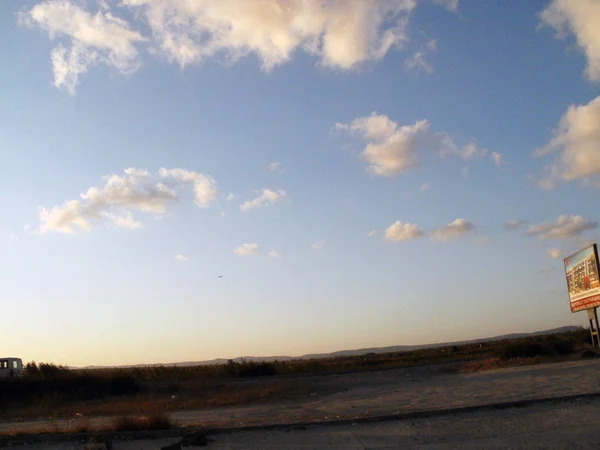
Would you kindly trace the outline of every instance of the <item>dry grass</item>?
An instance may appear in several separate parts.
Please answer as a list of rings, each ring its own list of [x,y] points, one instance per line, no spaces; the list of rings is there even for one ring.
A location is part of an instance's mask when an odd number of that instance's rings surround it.
[[[112,431],[120,432],[129,431],[163,430],[171,429],[174,427],[168,416],[166,414],[157,412],[146,416],[123,416],[117,417],[112,420]]]
[[[123,416],[136,415],[140,416],[157,413],[185,410],[199,410],[220,407],[250,405],[305,397],[315,390],[315,381],[306,379],[300,380],[286,380],[266,379],[260,380],[217,382],[207,383],[203,381],[190,381],[180,382],[175,385],[177,392],[174,398],[167,392],[151,392],[130,397],[114,397],[103,400],[99,400],[84,402],[65,402],[53,412],[52,416],[65,419],[80,415],[84,418],[98,416]],[[27,419],[38,419],[40,410],[36,405],[20,406],[13,404],[0,417]],[[83,419],[76,419],[74,423],[79,424]],[[155,390],[150,383],[147,390]],[[83,422],[82,427],[87,426]]]

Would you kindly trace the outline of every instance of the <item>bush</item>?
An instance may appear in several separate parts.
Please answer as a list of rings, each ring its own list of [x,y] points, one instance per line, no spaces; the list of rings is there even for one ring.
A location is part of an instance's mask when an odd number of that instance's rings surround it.
[[[519,342],[517,343],[509,344],[497,350],[497,355],[500,359],[505,360],[516,358],[530,358],[547,355],[552,353],[549,348],[538,342]]]
[[[113,378],[110,382],[110,394],[116,396],[121,396],[132,395],[136,394],[140,392],[140,386],[137,380],[131,376],[121,375]]]

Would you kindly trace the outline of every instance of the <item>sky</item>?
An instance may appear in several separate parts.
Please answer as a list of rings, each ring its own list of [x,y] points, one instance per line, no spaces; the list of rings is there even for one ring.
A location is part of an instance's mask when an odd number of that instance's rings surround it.
[[[441,0],[3,0],[0,4],[0,289],[4,315],[0,354],[75,366],[182,362],[242,356],[299,355],[370,347],[446,342],[587,323],[587,314],[570,312],[562,258],[598,240],[600,162],[600,3],[596,0],[501,1]]]

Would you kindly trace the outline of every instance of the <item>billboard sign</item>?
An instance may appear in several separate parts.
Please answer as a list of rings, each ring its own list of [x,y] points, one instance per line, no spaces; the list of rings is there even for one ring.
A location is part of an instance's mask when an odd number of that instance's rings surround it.
[[[575,312],[600,306],[600,282],[598,256],[597,246],[594,244],[564,259],[565,270],[567,281],[571,312]]]

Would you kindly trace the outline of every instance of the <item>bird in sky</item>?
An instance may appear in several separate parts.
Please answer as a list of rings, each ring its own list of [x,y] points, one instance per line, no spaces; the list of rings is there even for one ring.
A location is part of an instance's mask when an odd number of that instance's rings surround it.
[[[218,278],[223,278],[223,275],[218,275]]]

